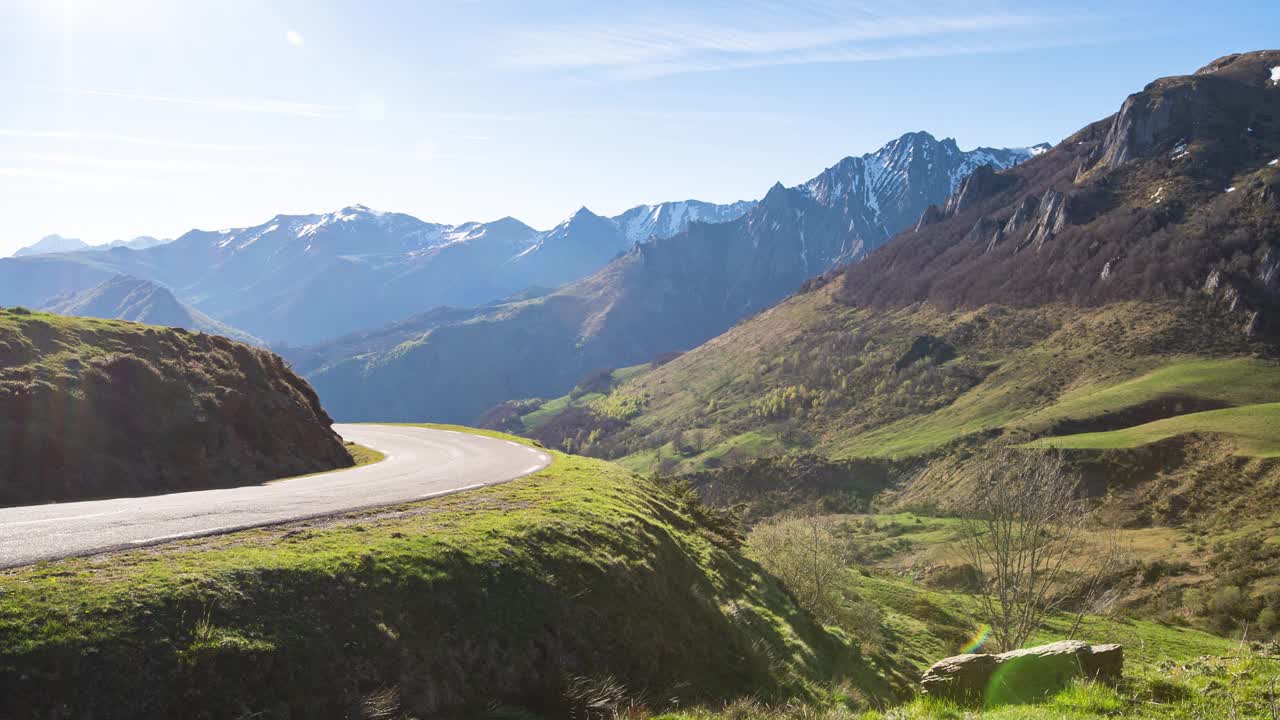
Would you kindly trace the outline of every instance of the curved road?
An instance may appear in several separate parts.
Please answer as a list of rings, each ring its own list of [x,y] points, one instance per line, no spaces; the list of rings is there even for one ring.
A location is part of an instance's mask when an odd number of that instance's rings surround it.
[[[164,495],[7,508],[0,508],[0,569],[51,559],[122,549],[422,499],[509,481],[544,468],[552,461],[548,453],[514,442],[454,431],[395,426],[338,424],[333,427],[343,438],[379,450],[388,456],[381,462],[357,468],[236,488],[187,492]]]

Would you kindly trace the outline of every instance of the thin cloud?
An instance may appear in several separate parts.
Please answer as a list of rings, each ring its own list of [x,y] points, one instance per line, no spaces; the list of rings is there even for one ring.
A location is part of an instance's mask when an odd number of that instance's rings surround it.
[[[128,135],[76,130],[47,130],[16,128],[0,128],[0,139],[9,138],[36,140],[45,140],[55,143],[97,145],[109,145],[114,144],[131,146],[219,152],[285,153],[294,152],[315,152],[361,154],[370,152],[370,148],[365,146],[333,144],[230,144],[197,142],[178,139]]]
[[[888,14],[849,5],[814,2],[800,5],[759,4],[733,9],[723,17],[679,15],[660,24],[645,18],[611,17],[517,33],[510,44],[513,50],[499,61],[505,66],[526,69],[575,70],[620,77],[655,77],[675,74],[814,63],[851,62],[971,53],[980,47],[991,53],[1014,45],[1039,47],[1045,43],[1025,36],[1078,18],[999,12],[958,14],[944,6],[920,9],[910,14]],[[1049,44],[1065,44],[1061,37],[1045,39]]]
[[[25,156],[42,164],[46,167],[50,165],[75,167],[105,170],[114,172],[129,171],[180,175],[189,174],[229,173],[240,175],[249,173],[262,174],[282,173],[283,169],[279,167],[238,163],[198,162],[150,162],[150,161],[65,153],[24,153]]]
[[[111,89],[61,89],[62,92],[79,95],[115,98],[145,102],[199,107],[227,111],[283,115],[324,119],[339,119],[349,114],[351,108],[342,106],[296,102],[270,99],[227,99],[156,95],[130,92]]]
[[[6,128],[0,128],[0,138],[12,138],[74,142],[130,145],[144,147],[221,151],[242,151],[257,152],[280,148],[274,145],[238,145],[194,142],[143,136],[134,136],[106,133],[65,130],[41,130]]]
[[[292,29],[286,30],[286,39],[289,44],[295,47],[302,47],[305,43],[303,36],[297,31]]]

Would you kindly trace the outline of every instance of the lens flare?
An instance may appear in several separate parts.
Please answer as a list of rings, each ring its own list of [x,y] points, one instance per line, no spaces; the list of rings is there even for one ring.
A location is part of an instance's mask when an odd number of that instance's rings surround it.
[[[961,648],[961,652],[966,654],[979,652],[983,647],[989,638],[991,633],[991,627],[986,624],[982,624],[978,629],[974,637]]]

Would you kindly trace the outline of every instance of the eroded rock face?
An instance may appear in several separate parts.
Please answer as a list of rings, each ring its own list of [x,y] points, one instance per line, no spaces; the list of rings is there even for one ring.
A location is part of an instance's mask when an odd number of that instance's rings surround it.
[[[1159,79],[1127,98],[1114,118],[1102,147],[1101,164],[1112,169],[1136,158],[1147,157],[1174,144],[1221,136],[1225,130],[1243,131],[1252,118],[1249,108],[1256,103],[1260,94],[1276,86],[1269,77],[1272,68],[1280,59],[1280,51],[1261,51],[1222,57],[1192,75]]]
[[[946,658],[937,662],[924,673],[921,682],[923,693],[958,700],[1004,702],[1027,701],[1053,693],[1075,678],[1082,677],[1107,682],[1117,681],[1123,672],[1123,647],[1117,644],[1091,645],[1082,641],[1069,640],[998,654],[967,654]]]
[[[1050,189],[1040,201],[1040,212],[1035,224],[1029,232],[1019,249],[1032,245],[1037,251],[1063,229],[1068,221],[1067,204],[1067,198],[1063,193]]]

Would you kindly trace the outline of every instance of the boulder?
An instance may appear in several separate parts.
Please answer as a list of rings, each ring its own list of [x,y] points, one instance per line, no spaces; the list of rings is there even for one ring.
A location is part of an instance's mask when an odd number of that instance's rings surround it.
[[[1001,703],[1033,700],[1055,692],[1074,678],[1081,677],[1107,682],[1119,681],[1123,667],[1123,647],[1117,644],[1091,645],[1081,641],[1069,640],[998,654],[967,654],[946,658],[936,663],[924,673],[921,682],[923,693],[956,700]]]

